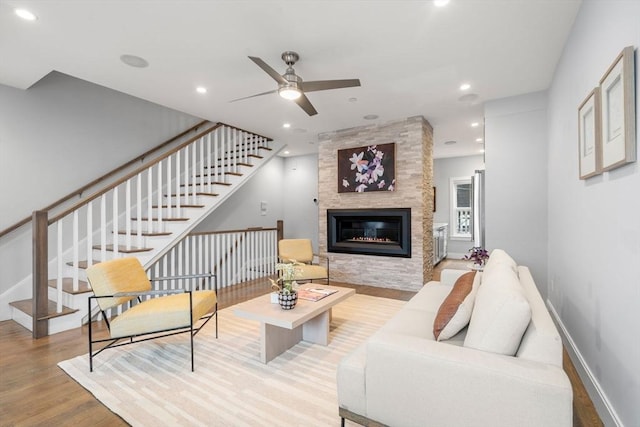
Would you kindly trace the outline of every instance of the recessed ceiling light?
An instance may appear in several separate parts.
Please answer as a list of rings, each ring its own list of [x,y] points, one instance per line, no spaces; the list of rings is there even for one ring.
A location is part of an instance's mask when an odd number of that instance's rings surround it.
[[[148,67],[149,64],[145,59],[138,56],[125,54],[120,56],[120,60],[127,65],[137,68],[144,68]]]
[[[291,126],[291,124],[289,123],[285,123],[281,126],[284,128],[290,128]]]
[[[207,89],[204,87],[200,86],[196,88],[196,91],[201,94],[203,94],[207,93]]]
[[[479,125],[479,123],[477,122],[473,122],[472,124],[471,122],[471,127],[478,127]]]
[[[369,114],[362,117],[366,120],[374,120],[378,118],[379,116],[375,114]]]
[[[463,91],[469,90],[471,87],[472,86],[468,83],[465,83],[460,86],[460,90]]]
[[[283,154],[288,155],[290,152],[287,150],[283,152]]]
[[[447,145],[452,145],[457,143],[457,141],[453,140],[448,140],[450,141],[445,141],[444,144]]]
[[[356,102],[357,100],[357,98],[353,97],[352,97],[347,100],[350,102]]]
[[[478,138],[477,137],[476,142],[479,142],[477,143],[483,142],[483,138]]]
[[[448,4],[449,2],[449,0],[434,0],[434,2],[433,2],[436,7],[442,7]]]
[[[485,151],[485,149],[480,149],[479,151],[480,153],[484,153]]]
[[[32,21],[37,20],[37,16],[28,10],[19,8],[18,8],[14,10],[14,13],[21,18],[25,20]]]

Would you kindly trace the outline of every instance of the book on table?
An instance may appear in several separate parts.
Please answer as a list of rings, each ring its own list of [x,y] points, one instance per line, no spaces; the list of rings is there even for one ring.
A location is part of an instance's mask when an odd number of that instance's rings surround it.
[[[305,288],[303,289],[298,289],[298,298],[311,301],[317,301],[337,292],[338,291],[334,289],[318,288]]]

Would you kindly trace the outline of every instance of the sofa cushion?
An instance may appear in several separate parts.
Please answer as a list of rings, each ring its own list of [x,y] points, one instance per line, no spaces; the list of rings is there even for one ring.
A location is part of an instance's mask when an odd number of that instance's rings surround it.
[[[500,249],[496,249],[492,251],[490,256],[486,264],[483,269],[483,274],[484,280],[489,279],[495,273],[500,274],[499,272],[506,268],[511,269],[514,273],[518,274],[517,265],[515,261],[504,251]]]
[[[463,346],[485,351],[512,356],[516,354],[523,335],[531,319],[531,309],[522,289],[517,275],[507,263],[500,263],[490,275],[483,274],[482,283],[478,290],[474,307],[464,344]]]
[[[480,275],[473,271],[464,274],[457,279],[451,291],[439,308],[433,324],[433,333],[435,338],[439,341],[448,339],[455,335],[467,325],[471,317],[475,296],[479,282],[475,277]]]

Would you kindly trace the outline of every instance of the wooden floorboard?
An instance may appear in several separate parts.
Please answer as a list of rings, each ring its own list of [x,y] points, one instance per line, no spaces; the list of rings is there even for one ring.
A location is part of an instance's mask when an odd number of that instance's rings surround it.
[[[0,325],[0,426],[55,426],[70,425],[76,427],[90,426],[94,427],[127,426],[124,421],[109,410],[59,368],[56,363],[88,352],[86,326],[36,340],[32,339],[30,332],[13,321],[2,321]],[[565,367],[574,388],[574,427],[596,427],[602,424],[570,360],[566,356]],[[219,306],[223,308],[269,292],[271,284],[262,280],[239,285],[219,291]],[[408,300],[415,293],[411,292],[331,282],[335,285],[355,288],[357,293],[381,297]],[[443,268],[438,265],[435,275]],[[336,427],[340,421],[336,419]]]

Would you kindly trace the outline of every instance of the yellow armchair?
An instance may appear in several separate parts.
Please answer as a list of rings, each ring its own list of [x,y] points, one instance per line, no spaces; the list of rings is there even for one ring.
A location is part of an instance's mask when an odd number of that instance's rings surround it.
[[[328,258],[326,268],[320,265],[312,264],[314,256],[310,239],[283,239],[278,242],[278,255],[281,262],[285,263],[295,261],[302,264],[299,268],[296,276],[296,280],[303,281],[324,280],[329,284]]]
[[[210,319],[215,316],[216,330],[216,339],[218,335],[217,314],[217,286],[214,275],[208,274],[156,279],[160,280],[196,278],[213,278],[213,289],[189,290],[182,289],[160,290],[153,290],[147,275],[138,259],[130,257],[116,259],[95,264],[87,269],[87,277],[94,293],[88,300],[89,314],[96,305],[102,313],[109,330],[109,338],[94,340],[92,322],[89,322],[89,350],[90,371],[93,371],[93,357],[106,349],[176,334],[190,332],[191,336],[191,370],[194,370],[193,338]],[[108,319],[106,311],[123,305],[123,311],[114,318]],[[94,344],[108,342],[106,346],[94,351]]]

